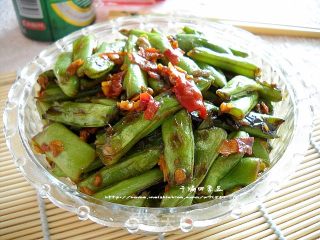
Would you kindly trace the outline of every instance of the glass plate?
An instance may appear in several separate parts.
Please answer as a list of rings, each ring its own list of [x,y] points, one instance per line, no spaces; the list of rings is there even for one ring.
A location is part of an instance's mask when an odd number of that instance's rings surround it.
[[[125,227],[130,232],[135,232],[139,230],[151,232],[165,232],[181,228],[182,231],[189,231],[195,227],[201,227],[211,225],[218,222],[226,215],[239,216],[246,205],[257,202],[272,191],[276,191],[294,170],[303,156],[309,144],[313,115],[310,104],[310,97],[302,79],[297,75],[288,61],[280,57],[260,39],[245,31],[226,25],[201,18],[146,15],[148,16],[125,17],[93,25],[76,32],[56,42],[43,51],[22,69],[9,92],[8,99],[3,117],[7,144],[14,158],[15,163],[25,177],[39,192],[41,196],[49,199],[57,206],[77,214],[80,219],[89,219],[100,224],[113,227]],[[278,132],[280,138],[271,141],[273,148],[270,157],[272,161],[271,168],[260,177],[257,181],[242,189],[222,199],[215,199],[211,201],[186,207],[168,208],[158,208],[134,207],[111,203],[95,199],[79,192],[70,182],[59,179],[50,174],[48,165],[44,157],[33,153],[29,143],[30,139],[43,128],[40,117],[36,109],[34,97],[37,89],[36,83],[37,75],[46,70],[51,69],[57,56],[63,51],[70,51],[73,41],[81,35],[93,34],[101,41],[111,41],[116,38],[124,38],[117,30],[124,28],[139,28],[149,30],[154,27],[168,34],[178,32],[184,26],[191,26],[203,31],[207,36],[222,44],[235,46],[249,52],[252,59],[262,65],[262,79],[267,81],[276,83],[283,90],[284,100],[279,103],[275,104],[275,114],[287,120],[280,128]]]

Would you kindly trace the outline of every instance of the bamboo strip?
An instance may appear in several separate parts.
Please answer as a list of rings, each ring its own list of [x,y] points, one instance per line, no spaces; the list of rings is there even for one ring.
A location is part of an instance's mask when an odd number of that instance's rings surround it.
[[[93,231],[91,230],[93,229],[88,229],[86,233],[81,233],[83,234],[71,237],[69,237],[68,240],[79,240],[92,239],[96,239],[100,236],[105,237],[105,235],[110,233],[112,232],[112,228],[109,228],[104,226],[100,226],[100,228],[98,228]],[[132,236],[136,238],[138,237],[140,240],[141,236],[142,235],[136,236],[138,235],[128,235],[128,239],[129,238]],[[119,228],[114,228],[114,231],[119,231]],[[120,231],[126,231],[122,229],[121,229]]]
[[[271,235],[264,238],[262,239],[265,240],[278,240],[278,237],[274,234]]]
[[[259,232],[264,231],[270,228],[269,224],[267,223],[263,223],[251,228],[245,228],[239,229],[239,231],[232,235],[226,238],[229,240],[247,239],[251,237],[254,234],[261,233]],[[210,237],[209,235],[208,237]]]
[[[70,216],[70,217],[60,219],[58,217],[59,221],[52,221],[49,217],[48,219],[48,223],[50,228],[50,232],[53,231],[52,233],[56,233],[56,231],[62,231],[64,230],[59,230],[60,227],[66,227],[68,230],[70,226],[72,228],[70,229],[78,227],[75,225],[81,222],[78,218],[74,216]]]
[[[6,186],[1,188],[1,192],[3,193],[8,192],[13,190],[11,189],[16,189],[21,188],[30,187],[30,184],[28,182],[24,181],[25,182],[14,183],[16,184],[8,185]]]
[[[2,234],[6,234],[23,230],[38,226],[40,225],[40,223],[39,214],[33,214],[33,215],[21,217],[22,218],[7,221],[3,222],[0,223],[0,229],[2,229]]]
[[[16,166],[12,164],[9,165],[1,167],[1,171],[6,172],[11,170],[15,170],[16,172]]]
[[[320,239],[320,230],[318,230],[319,228],[320,227],[316,228],[314,229],[318,229],[308,234],[303,236],[303,239]],[[294,238],[295,238],[295,234],[294,236],[291,237]]]
[[[255,234],[251,235],[251,239],[263,239],[267,237],[271,237],[274,233],[274,231],[270,228],[267,229],[262,231],[261,231]]]
[[[74,229],[78,229],[82,228],[87,225],[87,224],[91,222],[89,220],[85,221],[79,221],[79,219],[75,218],[73,219],[76,220],[69,223],[71,224],[66,224],[62,226],[56,227],[50,227],[50,233],[52,236],[59,233],[59,234]]]
[[[249,215],[223,224],[219,223],[219,225],[214,225],[208,229],[204,231],[204,230],[195,234],[192,233],[192,232],[186,235],[174,236],[174,235],[167,238],[169,240],[173,240],[181,238],[181,236],[186,237],[192,236],[194,238],[205,238],[210,232],[210,235],[215,234],[221,233],[225,232],[232,233],[235,231],[238,226],[250,223],[252,222],[255,223],[259,222],[258,220],[259,218],[261,222],[262,216],[261,218],[262,214],[261,212],[256,212],[254,213]]]
[[[284,204],[272,205],[274,206],[267,207],[269,213],[273,213],[275,214],[281,210],[283,210],[286,208],[294,208],[295,205],[300,204],[298,203],[304,204],[308,201],[316,201],[312,199],[314,199],[314,196],[316,200],[318,198],[317,194],[318,195],[320,191],[320,189],[316,189],[312,191],[311,191],[300,196],[298,195],[297,197],[290,199],[290,198],[286,200]]]
[[[22,198],[14,199],[11,201],[5,202],[0,205],[1,206],[0,210],[2,211],[2,209],[14,208],[21,205],[22,206],[31,202],[37,202],[36,194],[33,195],[28,197]]]
[[[79,236],[81,236],[86,233],[90,232],[94,232],[97,230],[102,228],[103,226],[93,223],[94,224],[86,225],[80,228],[72,229],[68,231],[62,233],[56,234],[58,235],[52,234],[52,239],[80,239]],[[110,228],[106,228],[106,227],[103,229],[107,230],[111,230],[109,231],[105,231],[105,234],[108,235],[112,232],[112,229]]]
[[[240,224],[237,226],[233,228],[228,228],[221,231],[215,231],[215,229],[209,229],[214,231],[210,232],[212,231],[205,231],[204,233],[205,237],[202,239],[206,240],[213,239],[213,238],[220,239],[224,239],[228,237],[230,237],[239,231],[240,228],[240,231],[244,229],[250,229],[258,225],[264,224],[265,223],[265,219],[262,217],[259,218],[244,224]]]
[[[21,173],[19,172],[15,172],[17,173],[5,176],[1,176],[1,180],[4,181],[10,180],[18,178],[20,178],[24,179]]]
[[[32,196],[34,193],[35,195],[35,190],[30,186],[20,189],[12,189],[11,191],[7,191],[6,194],[2,193],[0,193],[0,203],[2,203],[10,201],[15,199],[16,198],[22,198]]]
[[[1,236],[1,240],[5,240],[20,239],[24,240],[25,239],[24,237],[30,234],[37,234],[37,235],[41,234],[41,236],[43,235],[42,232],[41,226],[39,223],[38,226],[31,227],[16,231],[12,231],[11,233],[4,235]]]
[[[298,223],[290,227],[283,230],[283,234],[286,236],[294,235],[294,233],[298,233],[297,232],[306,228],[309,226],[315,225],[316,227],[320,227],[320,215],[318,215],[316,216],[311,218],[304,221]]]
[[[7,215],[14,215],[15,213],[19,213],[25,210],[26,209],[37,209],[38,211],[38,205],[37,201],[33,200],[30,202],[23,202],[23,204],[16,204],[12,207],[5,208],[1,209],[1,215],[3,218],[7,218],[6,214]]]
[[[277,221],[275,221],[282,230],[284,230],[288,228],[291,228],[304,221],[304,220],[311,219],[315,217],[318,217],[320,216],[320,211],[319,204],[317,209],[306,213],[300,216],[297,216],[279,225]],[[319,222],[320,220],[319,218],[318,218]]]
[[[13,213],[7,214],[9,215],[2,214],[2,217],[5,218],[6,221],[14,219],[18,219],[24,217],[29,216],[33,214],[38,214],[39,212],[39,210],[37,206],[30,208],[24,208],[23,210],[17,211]]]
[[[26,182],[26,180],[25,179],[21,177],[22,178],[9,179],[11,180],[4,181],[0,181],[0,187],[2,190],[2,187],[9,186],[20,183]]]
[[[271,205],[273,202],[282,201],[278,199],[281,197],[287,197],[285,196],[296,191],[300,189],[303,189],[309,186],[310,186],[311,183],[317,183],[317,181],[315,179],[319,180],[320,177],[318,173],[312,173],[302,179],[297,179],[299,178],[290,181],[294,183],[289,183],[280,190],[277,192],[275,192],[271,195],[265,200],[265,202],[267,205],[269,201]]]

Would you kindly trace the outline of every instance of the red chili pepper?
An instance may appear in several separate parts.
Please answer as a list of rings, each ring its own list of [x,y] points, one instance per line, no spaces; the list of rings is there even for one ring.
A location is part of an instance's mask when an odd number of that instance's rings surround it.
[[[174,50],[168,49],[164,51],[164,56],[174,65],[178,65],[179,61],[179,57],[180,53],[178,50]]]
[[[153,98],[148,104],[146,109],[144,113],[144,118],[147,120],[152,120],[158,110],[160,106],[160,103],[156,101]]]
[[[205,106],[204,107],[203,97],[199,89],[198,89],[193,81],[188,81],[186,78],[186,74],[178,71],[177,69],[172,66],[170,68],[171,73],[170,74],[170,81],[175,83],[173,90],[175,94],[177,99],[183,107],[187,109],[188,112],[198,111],[201,118],[204,119],[207,117],[207,112]]]

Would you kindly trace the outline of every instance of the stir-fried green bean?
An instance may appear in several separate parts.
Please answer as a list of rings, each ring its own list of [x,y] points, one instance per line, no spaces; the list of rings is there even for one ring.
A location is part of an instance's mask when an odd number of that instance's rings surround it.
[[[247,52],[235,44],[219,43],[205,34],[187,25],[182,31],[168,36],[161,30],[122,29],[123,39],[116,39],[109,42],[100,42],[92,35],[81,36],[72,43],[72,52],[63,52],[58,55],[51,69],[45,71],[38,76],[37,83],[39,89],[35,101],[38,112],[44,126],[43,130],[32,138],[32,145],[35,152],[44,155],[48,161],[51,173],[57,178],[67,178],[77,185],[77,191],[105,201],[123,204],[134,207],[177,207],[200,203],[216,197],[223,197],[254,182],[266,168],[272,166],[270,139],[278,137],[277,130],[284,121],[281,117],[273,116],[273,103],[283,100],[282,92],[270,78],[270,83],[260,81],[259,77],[263,68],[254,63]]]

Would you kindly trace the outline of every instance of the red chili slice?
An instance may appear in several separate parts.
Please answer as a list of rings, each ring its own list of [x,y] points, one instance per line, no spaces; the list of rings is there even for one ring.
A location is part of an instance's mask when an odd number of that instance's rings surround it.
[[[178,50],[174,50],[168,49],[164,51],[164,56],[174,65],[178,65],[179,61],[179,57],[181,53]]]
[[[173,92],[175,93],[177,99],[183,107],[187,109],[188,112],[198,111],[199,115],[204,120],[207,116],[207,112],[205,106],[204,107],[203,97],[199,89],[198,89],[193,81],[188,81],[186,78],[186,74],[178,71],[175,67],[171,66],[169,68],[171,72],[169,77],[171,82],[175,82],[175,84],[173,88]]]
[[[152,120],[155,115],[157,112],[160,106],[160,103],[156,101],[153,98],[148,104],[146,110],[144,112],[144,118],[147,120]]]

